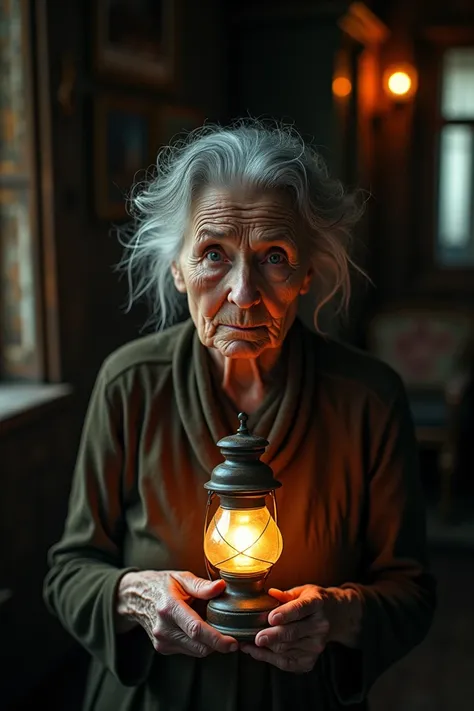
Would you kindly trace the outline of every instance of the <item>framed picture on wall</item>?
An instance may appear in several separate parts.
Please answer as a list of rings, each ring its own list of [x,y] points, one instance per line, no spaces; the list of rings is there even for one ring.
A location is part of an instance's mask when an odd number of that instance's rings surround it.
[[[460,310],[428,308],[393,308],[379,313],[373,320],[369,329],[369,347],[372,353],[392,366],[402,378],[406,386],[412,390],[443,390],[451,376],[456,373],[460,357],[472,332],[473,316],[470,312],[464,312]]]
[[[98,74],[123,82],[145,84],[157,87],[171,86],[176,79],[177,7],[178,3],[174,0],[100,0],[95,3],[96,23],[95,62]]]
[[[134,182],[141,177],[144,178],[146,171],[154,160],[153,150],[156,121],[152,103],[126,96],[102,95],[96,101],[94,116],[94,196],[97,216],[106,219],[120,219],[126,217],[126,199]]]

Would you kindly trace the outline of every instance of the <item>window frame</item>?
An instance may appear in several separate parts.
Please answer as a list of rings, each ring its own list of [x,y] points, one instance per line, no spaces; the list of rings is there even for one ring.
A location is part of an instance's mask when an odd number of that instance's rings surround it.
[[[61,372],[59,354],[59,335],[54,226],[54,210],[51,117],[49,82],[49,67],[46,0],[21,0],[22,29],[28,140],[28,173],[19,179],[11,175],[0,174],[0,190],[17,189],[23,184],[29,195],[29,207],[30,247],[33,272],[35,327],[35,343],[34,356],[30,361],[10,358],[0,339],[0,382],[61,383]]]
[[[474,266],[441,265],[437,258],[438,238],[440,163],[440,130],[445,125],[474,125],[474,120],[445,120],[441,112],[441,100],[443,57],[446,50],[458,47],[474,47],[474,28],[458,26],[426,27],[420,40],[417,61],[422,79],[416,103],[415,125],[414,129],[416,152],[413,162],[415,179],[414,186],[419,186],[419,207],[415,215],[415,230],[413,234],[418,235],[417,244],[417,285],[420,291],[445,293],[454,291],[468,295],[474,294]]]

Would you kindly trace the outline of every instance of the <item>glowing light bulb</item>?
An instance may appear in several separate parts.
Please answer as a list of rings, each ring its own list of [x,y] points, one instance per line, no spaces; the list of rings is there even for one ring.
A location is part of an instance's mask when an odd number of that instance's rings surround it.
[[[405,101],[413,97],[417,90],[418,81],[418,77],[415,67],[405,62],[404,64],[392,65],[385,70],[383,82],[384,88],[390,97],[396,101]]]
[[[412,85],[412,81],[410,77],[407,73],[400,71],[394,73],[389,77],[388,82],[388,87],[392,93],[398,96],[402,96],[407,94],[410,90]]]
[[[267,571],[280,557],[282,550],[282,539],[281,534],[268,509],[264,507],[252,509],[225,509],[219,506],[206,532],[204,544],[205,555],[211,564],[220,571],[231,573],[255,573]]]

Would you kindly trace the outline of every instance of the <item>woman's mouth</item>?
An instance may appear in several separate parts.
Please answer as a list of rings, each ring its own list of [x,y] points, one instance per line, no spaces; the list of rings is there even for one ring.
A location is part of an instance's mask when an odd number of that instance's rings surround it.
[[[239,326],[228,324],[221,324],[223,327],[228,328],[234,330],[241,331],[245,332],[246,331],[260,330],[266,327],[262,325],[254,326]]]

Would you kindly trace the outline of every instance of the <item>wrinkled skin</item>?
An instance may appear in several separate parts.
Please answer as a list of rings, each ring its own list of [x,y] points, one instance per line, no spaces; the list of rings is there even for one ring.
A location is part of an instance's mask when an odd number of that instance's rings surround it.
[[[193,604],[199,600],[206,601],[222,593],[225,587],[224,581],[218,580],[213,582],[199,578],[191,573],[178,571],[153,571],[128,572],[119,582],[118,599],[119,631],[126,632],[138,623],[143,627],[156,651],[164,655],[181,654],[197,657],[204,657],[215,651],[226,653],[236,651],[238,647],[236,640],[228,636],[224,636],[204,621],[193,608]]]
[[[243,644],[242,650],[257,660],[269,663],[284,671],[296,673],[306,673],[312,670],[328,641],[339,641],[353,646],[356,634],[352,640],[351,627],[356,633],[358,620],[352,621],[350,615],[351,608],[348,603],[353,603],[356,595],[354,591],[335,588],[324,588],[314,585],[304,585],[285,591],[271,588],[268,592],[282,604],[270,613],[268,619],[269,627],[259,632],[256,637],[255,644]]]
[[[221,385],[236,407],[250,412],[257,408],[263,398],[286,335],[296,316],[299,296],[309,291],[312,271],[302,223],[293,209],[290,199],[281,192],[263,192],[242,188],[233,191],[208,187],[195,199],[180,258],[171,268],[177,290],[187,295],[190,312],[201,341],[210,351],[221,377]]]

